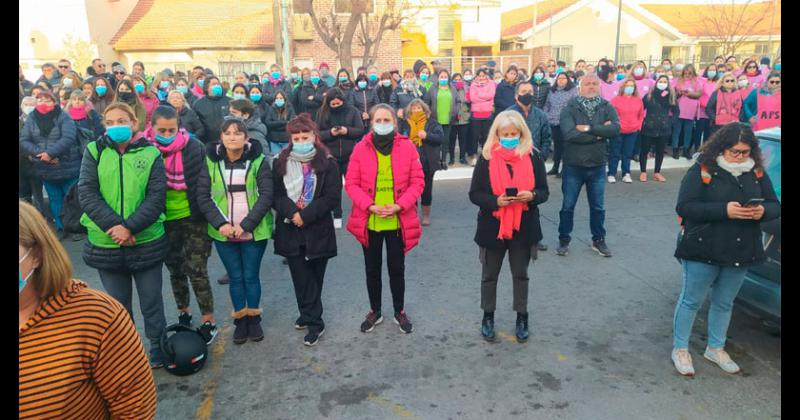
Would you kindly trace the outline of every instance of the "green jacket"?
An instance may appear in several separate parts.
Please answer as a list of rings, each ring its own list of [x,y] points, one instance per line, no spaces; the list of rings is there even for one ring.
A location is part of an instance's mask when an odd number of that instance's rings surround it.
[[[165,218],[163,205],[153,213],[155,221],[146,226],[130,226],[129,221],[135,222],[145,212],[152,212],[148,207],[145,211],[141,208],[147,197],[151,174],[155,164],[161,160],[161,154],[158,149],[142,138],[128,146],[124,154],[120,155],[116,150],[104,147],[98,151],[98,141],[87,144],[87,151],[97,164],[97,180],[99,187],[99,192],[107,206],[122,220],[122,224],[130,229],[135,236],[137,246],[154,241],[164,236],[164,222]],[[117,248],[121,247],[85,212],[81,218],[81,224],[87,228],[87,237],[90,244],[100,248]],[[161,172],[163,172],[163,164],[161,164]]]

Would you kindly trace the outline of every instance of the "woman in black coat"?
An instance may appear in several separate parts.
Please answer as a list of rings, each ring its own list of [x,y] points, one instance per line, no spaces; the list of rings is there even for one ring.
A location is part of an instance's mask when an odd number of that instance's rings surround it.
[[[417,146],[425,177],[425,187],[421,196],[422,212],[422,226],[430,226],[430,216],[431,212],[433,179],[436,171],[442,169],[439,157],[441,146],[445,136],[442,126],[437,121],[427,104],[421,99],[414,99],[409,103],[404,112],[407,118],[399,120],[398,133],[407,136]]]
[[[321,297],[324,276],[328,260],[337,255],[336,239],[331,211],[340,205],[342,184],[336,161],[322,143],[316,124],[304,113],[291,120],[286,127],[292,142],[278,156],[273,165],[274,205],[277,215],[274,237],[275,253],[287,258],[294,285],[298,308],[300,315],[295,324],[296,329],[309,329],[303,343],[308,346],[314,346],[324,331]]]
[[[640,182],[647,182],[647,158],[651,147],[655,147],[655,160],[654,179],[659,182],[665,182],[666,178],[660,173],[664,155],[664,149],[672,133],[673,116],[678,115],[679,111],[676,100],[676,95],[667,76],[663,75],[657,78],[655,87],[645,96],[643,102],[646,113],[641,132],[642,141],[639,158],[640,172]]]
[[[356,86],[353,91],[354,107],[360,112],[363,123],[367,131],[369,130],[369,110],[379,102],[376,89],[369,85],[368,77],[365,75],[359,75],[356,80]]]
[[[708,344],[703,357],[717,364],[727,373],[737,373],[740,369],[724,350],[734,300],[742,285],[748,268],[763,263],[765,258],[761,224],[780,217],[781,209],[770,179],[764,169],[759,145],[751,128],[743,123],[732,123],[722,127],[702,146],[696,163],[686,174],[681,184],[676,209],[681,220],[682,228],[675,255],[683,265],[683,287],[675,309],[672,360],[679,373],[688,376],[695,375],[688,349],[689,340],[696,315],[710,289],[711,301],[708,318]]]
[[[345,93],[336,87],[328,91],[317,117],[317,123],[323,144],[328,148],[337,161],[340,175],[345,175],[349,159],[356,142],[360,140],[365,130],[359,111],[347,102]],[[342,225],[342,213],[341,204],[334,209],[334,225],[338,230]]]
[[[495,341],[494,318],[497,282],[503,260],[507,251],[513,279],[514,299],[513,309],[517,312],[516,337],[518,342],[525,342],[528,338],[528,317],[527,306],[528,284],[528,265],[531,260],[532,251],[542,238],[538,206],[548,200],[549,192],[545,164],[538,152],[534,149],[531,134],[521,114],[512,110],[499,113],[490,129],[483,151],[474,169],[469,195],[471,202],[479,207],[475,240],[479,247],[482,267],[481,304],[484,314],[481,332],[486,341]],[[509,188],[517,189],[517,195],[506,195]]]
[[[187,131],[191,135],[199,139],[203,137],[205,133],[205,129],[197,114],[188,106],[185,100],[185,96],[177,90],[173,90],[168,95],[168,104],[177,110],[179,117],[179,126]]]
[[[220,141],[220,137],[221,133],[220,129],[224,117],[228,115],[230,98],[225,95],[224,89],[216,76],[206,77],[203,87],[204,96],[193,103],[192,108],[198,116],[204,128],[204,135],[197,137],[205,144]]]
[[[295,109],[298,114],[303,113],[309,113],[312,119],[315,120],[319,109],[324,101],[325,94],[329,88],[321,79],[319,72],[316,70],[311,70],[309,80],[303,81],[299,88],[294,93],[294,99]]]
[[[281,91],[276,92],[272,103],[266,110],[263,121],[267,128],[267,138],[270,148],[268,152],[270,156],[277,155],[281,150],[287,146],[289,140],[286,128],[288,121],[295,117],[295,112],[288,96]]]

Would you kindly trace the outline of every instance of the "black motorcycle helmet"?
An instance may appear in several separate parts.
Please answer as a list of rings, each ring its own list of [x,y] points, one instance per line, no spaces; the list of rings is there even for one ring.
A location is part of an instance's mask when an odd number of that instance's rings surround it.
[[[160,339],[160,346],[166,357],[165,369],[170,373],[179,376],[186,376],[197,372],[202,369],[208,356],[207,346],[203,337],[197,329],[178,324],[173,324],[166,328]]]

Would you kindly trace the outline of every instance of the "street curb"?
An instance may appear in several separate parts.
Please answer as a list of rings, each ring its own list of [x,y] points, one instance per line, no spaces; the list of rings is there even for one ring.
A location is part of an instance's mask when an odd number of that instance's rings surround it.
[[[434,180],[450,180],[471,179],[474,167],[469,166],[463,166],[459,165],[458,167],[453,167],[446,170],[440,170],[435,172]],[[685,169],[690,167],[696,162],[693,160],[688,160],[682,156],[678,161],[671,157],[665,156],[662,165],[662,169]],[[640,173],[638,163],[631,161],[631,173]],[[648,171],[655,166],[655,159],[648,159]],[[546,163],[546,167],[548,171],[553,167],[552,163]]]

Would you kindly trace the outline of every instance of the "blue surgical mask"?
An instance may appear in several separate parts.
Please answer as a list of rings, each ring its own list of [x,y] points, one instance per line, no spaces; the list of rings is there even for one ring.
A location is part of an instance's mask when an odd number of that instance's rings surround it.
[[[320,77],[318,76],[312,76],[311,75],[310,80],[313,84],[319,84],[320,80]]]
[[[438,81],[438,82],[440,86],[444,86],[448,84],[448,78],[440,78]]]
[[[424,82],[428,80],[428,74],[424,74],[424,73],[420,75],[420,80]]]
[[[634,92],[634,87],[630,86],[625,86],[623,90],[625,95],[632,95]]]
[[[344,77],[339,77],[339,81],[340,83],[344,83],[348,81],[348,78],[343,76]]]
[[[663,65],[664,70],[667,71],[671,70],[672,66],[667,64],[668,65]]]
[[[633,72],[635,76],[640,76],[644,74],[644,69],[642,68],[635,68]]]
[[[616,80],[620,81],[624,79],[625,78],[625,74],[621,73],[617,73],[616,76]]]
[[[539,81],[543,79],[544,78],[544,74],[542,73],[535,73],[534,75],[534,79],[537,81]]]
[[[391,85],[391,80],[384,80],[382,81],[381,82],[382,86],[386,87],[390,87]]]
[[[774,69],[777,70],[781,70],[781,63],[778,63],[774,65]]]
[[[246,95],[244,94],[237,93],[232,95],[234,100],[245,99],[246,97]]]
[[[21,293],[25,286],[28,280],[34,272],[35,268],[29,272],[27,276],[23,278],[22,273],[20,268],[19,272],[19,293]],[[27,258],[31,251],[30,248],[25,254],[19,261],[19,265],[20,264]]]
[[[262,78],[261,80],[263,84],[267,84],[269,82],[269,78]]]
[[[105,95],[107,91],[107,87],[102,85],[99,85],[95,87],[95,90],[98,95],[101,96]]]
[[[161,81],[159,85],[161,89],[162,89],[166,90],[170,86],[170,82],[168,81]]]
[[[373,125],[373,130],[376,134],[381,135],[387,135],[393,132],[394,131],[394,127],[393,123],[377,123]]]
[[[664,82],[659,82],[661,83],[657,83],[657,85],[656,85],[659,90],[666,90],[668,87],[668,83]]]
[[[378,79],[378,75],[376,74],[370,74],[368,77],[370,81],[377,81]]]
[[[164,137],[157,134],[155,134],[155,140],[159,143],[163,145],[168,145],[172,143],[176,138],[177,134],[174,135],[170,137]]]
[[[138,83],[134,85],[135,89],[135,91],[139,94],[143,93],[145,90],[145,86],[142,84]]]
[[[360,89],[365,89],[367,86],[367,82],[362,80],[363,81],[359,81],[357,84]]]
[[[257,102],[256,103],[260,101],[263,95],[255,93],[257,94],[252,94],[251,93],[250,98],[253,102]]]
[[[464,80],[470,82],[468,81],[472,81],[474,77],[471,75],[465,75],[464,78]]]
[[[274,105],[280,108],[284,106],[285,104],[285,100],[280,98],[276,99],[275,98]]]
[[[120,125],[114,126],[107,127],[106,132],[108,137],[114,142],[119,143],[123,143],[131,139],[132,135],[132,128],[128,125]]]
[[[281,73],[277,71],[273,71],[271,74],[272,78],[275,79],[279,79],[281,77]]]
[[[188,92],[188,87],[186,86],[177,86],[176,89],[177,90],[183,94],[189,93]]]
[[[675,65],[675,70],[677,70],[679,72],[683,70],[684,66],[683,64],[679,64]]]
[[[711,70],[707,71],[707,76],[712,79],[717,75],[717,72],[715,71],[709,71]]]
[[[218,97],[222,95],[223,93],[223,89],[221,85],[218,84],[213,86],[210,89],[210,93],[214,96]]]
[[[564,72],[564,68],[562,67],[558,67],[556,70],[556,74],[559,74]]]
[[[313,142],[308,143],[293,143],[292,147],[292,151],[302,156],[310,154],[314,150],[315,146]]]
[[[197,84],[201,89],[204,85],[204,79],[201,79],[197,81]]]
[[[500,145],[506,149],[511,150],[512,150],[518,147],[520,143],[519,137],[516,137],[512,138],[500,138],[499,141]]]

